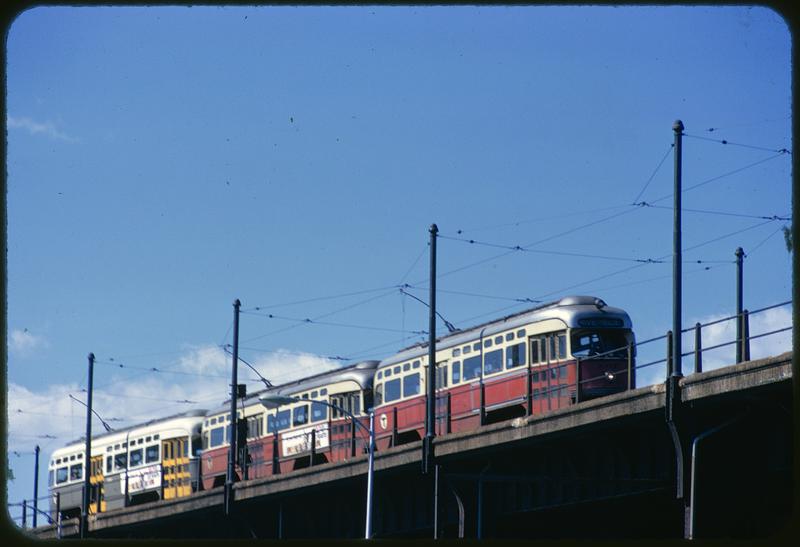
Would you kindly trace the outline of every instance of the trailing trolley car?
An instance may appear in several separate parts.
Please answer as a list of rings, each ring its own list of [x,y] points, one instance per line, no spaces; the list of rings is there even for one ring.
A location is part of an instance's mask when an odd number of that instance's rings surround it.
[[[436,429],[438,435],[478,428],[484,424],[565,407],[578,401],[627,390],[629,373],[633,387],[633,355],[628,355],[634,342],[630,318],[624,310],[607,306],[601,299],[589,296],[570,296],[557,301],[442,337],[436,342]],[[381,449],[421,439],[425,432],[425,414],[428,359],[428,343],[420,343],[382,361],[376,371],[374,383],[377,447]]]
[[[246,452],[238,453],[235,468],[236,480],[268,476],[331,461],[342,461],[362,452],[367,442],[346,414],[333,406],[344,410],[366,425],[367,409],[372,407],[372,382],[378,361],[366,361],[288,383],[252,394],[241,401],[237,410],[237,419],[246,422],[246,435],[237,436],[237,446],[246,445]],[[203,484],[205,488],[219,487],[225,483],[230,434],[230,400],[208,414],[203,423]],[[265,394],[300,399],[296,402],[270,409],[266,408],[258,399]]]
[[[194,410],[103,434],[93,437],[91,442],[90,489],[89,513],[92,514],[149,501],[187,496],[199,488],[200,429],[206,410]],[[49,462],[49,482],[52,514],[56,511],[56,494],[59,494],[59,508],[63,518],[77,517],[81,514],[85,449],[85,440],[79,439],[67,446],[54,451]]]

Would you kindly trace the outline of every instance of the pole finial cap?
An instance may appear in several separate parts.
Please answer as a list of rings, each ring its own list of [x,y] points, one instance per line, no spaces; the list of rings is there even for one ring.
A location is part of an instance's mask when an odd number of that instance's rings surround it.
[[[679,119],[677,119],[673,124],[672,129],[673,127],[673,131],[677,132],[681,132],[684,130],[684,126],[683,122]]]

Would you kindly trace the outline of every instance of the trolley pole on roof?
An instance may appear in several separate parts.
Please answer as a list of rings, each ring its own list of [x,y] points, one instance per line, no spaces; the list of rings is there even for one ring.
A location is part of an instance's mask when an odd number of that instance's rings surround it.
[[[88,375],[87,398],[86,430],[84,464],[84,483],[81,513],[80,538],[82,539],[86,537],[88,533],[88,515],[90,500],[90,472],[91,450],[91,428],[92,406],[93,382],[93,368],[95,357],[93,353],[88,354]]]
[[[682,364],[681,359],[682,349],[681,345],[682,331],[681,323],[682,315],[682,280],[681,203],[682,135],[684,126],[681,120],[676,120],[673,125],[674,137],[674,226],[673,253],[673,331],[674,335],[673,344],[673,368],[671,376],[678,378],[682,377]]]
[[[237,426],[237,421],[236,406],[238,379],[237,375],[238,359],[239,312],[241,304],[239,298],[233,302],[234,310],[233,340],[232,361],[231,397],[230,424],[229,449],[227,470],[224,494],[224,509],[226,517],[232,513],[233,496],[233,486],[235,474],[235,469]]]
[[[745,254],[742,248],[738,247],[735,252],[737,273],[736,282],[736,363],[741,363],[743,359],[742,351],[743,301],[743,258]]]
[[[32,520],[33,528],[36,528],[37,524],[38,500],[38,487],[39,465],[39,459],[40,449],[39,445],[35,445],[35,459],[34,482],[34,487],[33,510],[33,518]]]
[[[429,307],[429,339],[426,414],[426,433],[423,442],[423,455],[422,470],[425,475],[433,471],[434,452],[433,441],[435,435],[435,428],[436,366],[435,349],[436,291],[436,240],[438,229],[437,224],[432,224],[430,228],[430,284]]]

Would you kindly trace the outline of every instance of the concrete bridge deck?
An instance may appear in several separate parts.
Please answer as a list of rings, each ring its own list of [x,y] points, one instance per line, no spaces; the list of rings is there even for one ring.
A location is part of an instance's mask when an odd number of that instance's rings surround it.
[[[551,411],[546,414],[484,426],[478,430],[438,437],[435,443],[437,463],[441,464],[450,488],[441,518],[446,535],[484,536],[492,528],[496,537],[513,528],[513,516],[570,505],[578,507],[628,495],[636,505],[655,498],[653,511],[671,513],[651,526],[678,527],[678,510],[673,508],[675,484],[674,452],[666,429],[664,415],[667,396],[664,384],[657,384]],[[363,510],[367,457],[363,456],[346,462],[324,464],[273,477],[235,483],[235,522],[224,522],[222,489],[200,492],[186,498],[148,503],[90,517],[89,536],[110,538],[145,537],[359,537],[363,532]],[[683,429],[687,439],[753,406],[761,420],[779,416],[779,421],[791,423],[793,369],[791,352],[696,374],[690,374],[679,380],[681,405],[685,408]],[[432,507],[427,495],[408,491],[427,490],[425,479],[421,477],[421,442],[416,442],[375,453],[375,536],[430,535]],[[42,526],[32,532],[39,538],[55,538],[55,526]],[[791,455],[791,442],[785,447],[785,426],[779,426],[775,442]],[[62,537],[75,536],[78,530],[74,522],[63,523]],[[493,493],[486,497],[488,483],[496,484]],[[784,469],[786,458],[780,459],[774,469]],[[340,507],[345,499],[351,501],[349,511]],[[491,499],[492,508],[487,514],[483,505]]]

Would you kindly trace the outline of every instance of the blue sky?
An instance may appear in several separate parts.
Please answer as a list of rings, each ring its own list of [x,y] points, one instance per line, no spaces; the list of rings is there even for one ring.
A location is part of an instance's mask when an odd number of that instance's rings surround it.
[[[7,484],[10,502],[32,496],[33,445],[42,445],[43,455],[83,433],[83,408],[67,396],[85,397],[87,354],[95,352],[95,408],[122,424],[196,407],[214,407],[226,397],[230,362],[218,345],[231,342],[232,301],[242,299],[241,355],[275,382],[343,364],[329,357],[381,358],[421,338],[413,332],[427,329],[427,308],[397,290],[405,282],[413,295],[427,301],[428,227],[438,224],[439,312],[461,328],[529,307],[519,300],[553,300],[569,294],[593,294],[630,312],[640,341],[671,329],[672,121],[684,121],[684,189],[683,241],[684,265],[684,326],[735,312],[735,248],[745,248],[745,306],[753,310],[791,299],[791,262],[781,231],[791,213],[791,156],[791,102],[791,34],[778,14],[760,7],[364,7],[37,8],[20,14],[7,34],[8,381],[9,463],[17,479]],[[784,307],[754,319],[754,330],[789,326],[791,309]],[[789,336],[757,350],[769,355],[789,348]],[[664,367],[653,367],[639,375],[643,384],[661,380]],[[705,344],[731,335],[733,327],[722,325]],[[491,260],[505,250],[490,245],[531,247]],[[710,367],[730,360],[726,353],[709,357]]]

